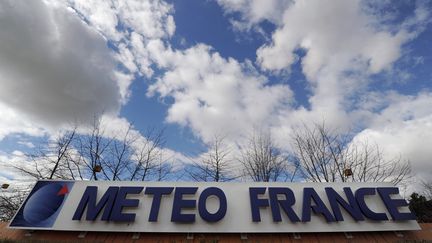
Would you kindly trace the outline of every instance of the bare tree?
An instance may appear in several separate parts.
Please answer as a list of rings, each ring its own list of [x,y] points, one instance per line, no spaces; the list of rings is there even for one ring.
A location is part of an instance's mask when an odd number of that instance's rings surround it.
[[[161,148],[165,145],[164,129],[159,130],[154,128],[150,128],[145,132],[146,141],[142,141],[137,147],[134,155],[136,161],[131,167],[129,180],[133,181],[137,180],[142,181],[148,180],[153,175],[159,173],[159,178],[165,177],[167,173],[169,165],[163,160],[164,154]]]
[[[48,140],[43,144],[39,144],[35,152],[22,157],[26,162],[11,166],[29,176],[36,179],[64,179],[81,180],[85,179],[96,180],[138,180],[142,181],[147,180],[161,180],[166,177],[171,171],[171,166],[164,158],[164,153],[162,148],[165,142],[162,129],[149,128],[143,138],[133,130],[132,124],[124,131],[117,134],[109,134],[105,131],[106,127],[102,127],[100,119],[95,117],[94,121],[88,129],[88,133],[77,133],[77,125],[54,140]]]
[[[95,117],[92,124],[91,129],[90,135],[83,134],[77,137],[77,142],[76,146],[80,156],[83,163],[84,169],[86,172],[90,172],[90,179],[98,180],[98,172],[102,172],[105,178],[109,178],[106,171],[104,171],[102,167],[103,161],[108,152],[108,148],[113,140],[107,137],[103,128],[100,123],[100,119]]]
[[[25,187],[24,188],[20,188],[10,189],[0,191],[0,222],[10,221],[15,214],[15,213],[19,208],[24,201],[29,191],[29,188]]]
[[[173,168],[166,157],[162,148],[164,144],[163,130],[149,129],[144,138],[134,131],[131,126],[123,133],[117,134],[117,136],[109,135],[105,132],[105,128],[101,126],[100,119],[95,119],[88,133],[78,134],[77,125],[54,140],[47,139],[43,144],[39,144],[35,152],[28,155],[23,155],[23,163],[11,164],[13,168],[34,179],[64,179],[81,180],[85,179],[96,180],[137,180],[141,181],[150,180],[165,180],[172,172]],[[13,214],[21,203],[21,198],[29,193],[28,187],[26,190],[1,192],[0,199],[0,219],[13,217],[7,213]]]
[[[249,142],[248,146],[241,151],[241,156],[238,160],[243,165],[244,169],[245,175],[249,177],[254,181],[264,181],[262,182],[277,181],[282,179],[286,180],[287,176],[288,161],[286,156],[277,148],[269,133],[265,133],[261,132],[257,133],[255,132]]]
[[[128,169],[136,163],[133,158],[135,151],[135,144],[138,138],[136,135],[131,134],[132,125],[130,125],[127,130],[124,134],[111,140],[110,144],[108,145],[107,152],[104,157],[101,161],[101,166],[102,174],[105,180],[126,180],[129,176]]]
[[[62,136],[61,136],[57,139],[55,144],[56,156],[56,160],[54,161],[54,165],[50,175],[48,179],[52,179],[61,165],[62,160],[67,160],[71,146],[71,144],[74,138],[76,132],[76,128],[75,127],[72,131],[68,132]]]
[[[173,165],[166,159],[164,159],[164,154],[162,153],[160,153],[159,159],[156,163],[156,165],[153,170],[152,176],[153,180],[158,181],[163,181],[169,178],[170,175],[173,174]]]
[[[77,168],[71,163],[71,159],[74,158],[75,151],[73,147],[73,142],[76,137],[76,127],[72,127],[69,131],[64,132],[56,137],[55,139],[47,138],[42,139],[33,152],[22,156],[23,163],[11,164],[10,166],[32,179],[22,181],[18,180],[14,180],[14,185],[6,189],[1,189],[0,196],[0,220],[10,220],[23,202],[30,191],[31,180],[38,179],[74,179],[77,174]]]
[[[205,181],[222,182],[234,180],[236,177],[232,172],[232,159],[229,157],[231,152],[229,147],[225,143],[225,138],[219,135],[215,135],[212,142],[209,144],[209,148],[207,152],[202,156],[200,162],[195,162],[188,168],[187,173],[193,180],[198,181]]]
[[[368,181],[375,182],[390,182],[396,185],[406,180],[410,177],[411,169],[409,161],[403,161],[400,157],[390,160],[385,159],[381,150],[377,145],[371,146],[366,142],[358,143],[351,142],[348,136],[340,135],[326,127],[325,124],[315,124],[312,128],[305,125],[304,129],[298,130],[293,137],[293,150],[292,157],[295,163],[299,165],[301,173],[305,180],[317,182],[339,182],[353,181],[364,182]]]
[[[428,179],[430,180],[421,180],[420,185],[421,183],[422,192],[423,190],[422,194],[430,200],[432,199],[432,180]]]
[[[76,131],[76,127],[60,135],[53,140],[48,138],[36,147],[35,151],[24,156],[24,158],[31,160],[30,164],[25,164],[13,165],[11,166],[28,176],[38,179],[54,179],[58,178],[63,179],[75,179],[70,173],[65,173],[65,170],[73,170],[68,164],[72,151],[72,143],[75,137]]]

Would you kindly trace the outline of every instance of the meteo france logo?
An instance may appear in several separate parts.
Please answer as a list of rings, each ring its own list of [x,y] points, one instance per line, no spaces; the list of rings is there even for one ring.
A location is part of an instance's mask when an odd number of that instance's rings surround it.
[[[53,226],[60,211],[74,183],[70,181],[38,181],[26,200],[17,213],[10,225],[11,227],[48,228]]]

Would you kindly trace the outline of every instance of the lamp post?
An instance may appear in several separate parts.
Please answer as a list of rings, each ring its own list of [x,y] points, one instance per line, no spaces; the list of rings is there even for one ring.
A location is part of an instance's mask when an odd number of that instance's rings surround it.
[[[93,171],[97,173],[100,172],[101,172],[102,168],[101,165],[96,165],[93,167]]]
[[[346,180],[347,182],[348,177],[353,175],[352,169],[351,168],[348,168],[344,169],[345,182]]]

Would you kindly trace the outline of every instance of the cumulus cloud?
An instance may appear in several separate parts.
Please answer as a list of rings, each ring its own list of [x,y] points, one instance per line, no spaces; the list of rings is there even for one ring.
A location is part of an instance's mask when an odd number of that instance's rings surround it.
[[[330,4],[319,1],[304,1],[298,0],[284,12],[283,25],[273,33],[271,42],[257,49],[257,61],[263,69],[277,71],[289,69],[293,63],[299,62],[312,90],[312,94],[309,100],[311,111],[326,114],[328,118],[336,117],[335,121],[344,119],[342,114],[353,111],[357,97],[363,95],[368,89],[368,85],[372,82],[371,75],[385,71],[391,71],[393,63],[399,59],[402,54],[403,45],[414,38],[425,22],[425,11],[417,11],[401,25],[389,27],[385,25],[377,25],[379,16],[366,14],[361,1],[335,1]],[[295,53],[300,49],[304,50],[305,56],[300,56]],[[351,119],[345,119],[348,123]]]
[[[160,42],[151,42],[148,47],[155,62],[167,71],[149,89],[149,96],[156,92],[163,97],[172,97],[174,100],[168,111],[167,121],[181,124],[189,127],[205,141],[209,141],[218,133],[229,134],[230,137],[239,137],[250,131],[254,125],[271,124],[272,118],[277,112],[279,108],[289,104],[292,100],[292,92],[287,85],[268,85],[266,78],[255,71],[250,62],[240,63],[231,58],[226,59],[221,57],[217,52],[212,51],[210,47],[202,44],[182,51],[174,51],[166,47]]]
[[[119,92],[119,87],[113,72],[115,64],[105,41],[100,34],[90,28],[63,6],[59,4],[36,1],[1,1],[0,9],[0,104],[8,107],[6,111],[2,109],[1,123],[11,123],[7,119],[19,118],[28,122],[16,121],[18,124],[38,122],[42,124],[53,126],[72,121],[84,121],[103,111],[116,113],[119,109],[121,96]]]
[[[151,39],[167,38],[173,35],[175,26],[172,15],[172,6],[162,1],[116,1],[108,2],[71,0],[66,2],[51,0],[53,1],[33,1],[29,3],[22,1],[3,1],[0,5],[0,86],[0,105],[4,107],[0,121],[0,138],[10,133],[23,132],[33,135],[41,135],[44,129],[58,127],[64,123],[88,121],[96,114],[109,113],[116,115],[121,106],[127,103],[130,92],[129,88],[136,74],[150,76],[154,73],[146,50],[139,47]],[[108,48],[108,42],[113,42],[114,48]]]
[[[144,1],[134,0],[120,1],[118,0],[101,2],[96,0],[68,0],[69,4],[93,26],[106,36],[109,40],[120,41],[128,30],[120,27],[119,25],[123,25],[128,27],[147,38],[157,39],[173,35],[175,28],[175,24],[173,18],[170,14],[173,10],[171,5],[163,1],[158,0]]]
[[[257,25],[263,21],[269,21],[274,24],[278,25],[282,24],[282,17],[284,12],[292,3],[292,1],[282,0],[269,0],[265,1],[257,0],[217,0],[218,4],[223,8],[226,13],[231,14],[240,13],[240,19],[231,18],[231,22],[236,29],[241,30],[249,30]]]
[[[382,70],[399,58],[400,54],[400,46],[409,39],[410,35],[403,29],[395,33],[375,29],[371,24],[374,16],[369,16],[362,12],[360,1],[344,1],[340,0],[330,4],[320,1],[297,1],[285,11],[283,19],[283,26],[273,34],[271,43],[260,48],[257,52],[258,61],[264,69],[277,70],[287,68],[297,60],[294,50],[301,48],[306,49],[306,54],[301,60],[304,73],[311,80],[316,79],[319,72],[323,67],[337,65],[340,70],[344,70],[355,64],[363,62],[369,72],[373,74]]]
[[[113,42],[117,49],[116,57],[130,73],[135,73],[149,77],[153,76],[153,72],[146,48],[141,48],[150,40],[168,39],[175,33],[175,23],[172,15],[173,11],[173,6],[161,0],[141,1],[137,0],[107,1],[102,2],[95,0],[69,0],[67,4],[76,11],[78,15],[90,25],[96,29],[109,40]]]
[[[361,1],[335,1],[330,4],[320,1],[303,1],[299,0],[292,4],[284,13],[282,26],[272,34],[272,41],[264,45],[257,50],[257,62],[265,70],[276,71],[289,70],[292,64],[300,61],[302,69],[312,93],[309,99],[310,109],[300,109],[295,112],[299,116],[325,119],[334,124],[347,127],[355,123],[354,119],[359,119],[358,115],[365,112],[356,109],[358,98],[368,93],[369,85],[372,81],[371,75],[385,71],[391,71],[393,63],[399,59],[402,54],[403,45],[416,36],[419,30],[413,27],[421,26],[425,20],[425,11],[417,11],[401,25],[391,28],[384,25],[377,26],[379,16],[369,14],[365,11]],[[297,51],[302,49],[305,55],[299,55]],[[409,31],[410,27],[413,31]]]
[[[228,13],[237,11],[248,24],[256,24],[265,20],[277,23],[277,27],[270,42],[260,47],[257,51],[257,62],[263,70],[279,72],[289,70],[292,64],[299,62],[312,90],[312,95],[309,101],[313,110],[317,110],[331,107],[335,110],[346,110],[351,108],[350,98],[366,87],[370,81],[369,76],[386,70],[390,70],[394,62],[400,58],[403,45],[416,36],[427,20],[428,13],[422,6],[418,6],[412,15],[402,23],[395,26],[387,25],[378,14],[376,10],[378,3],[369,5],[368,12],[363,1],[335,1],[330,4],[317,0],[309,1],[297,0],[284,7],[279,6],[271,11],[271,14],[262,15],[258,19],[243,1],[218,1]],[[304,55],[299,54],[298,50],[303,50]],[[278,16],[279,21],[271,20]]]
[[[29,120],[27,116],[4,104],[0,102],[0,140],[3,140],[3,138],[10,134],[17,133],[24,133],[33,136],[40,136],[45,133],[43,129],[38,126],[33,122]]]
[[[428,92],[422,92],[417,95],[402,95],[393,91],[387,93],[381,97],[379,102],[377,102],[379,111],[372,115],[367,128],[355,135],[352,142],[366,141],[375,143],[381,148],[386,159],[392,159],[401,157],[401,159],[410,161],[415,175],[415,180],[419,180],[428,178],[432,172],[431,166],[430,166],[432,154],[430,147],[432,140],[432,108],[430,105],[432,102],[432,93]],[[415,190],[412,184],[410,190]]]
[[[258,73],[249,61],[241,63],[231,58],[225,59],[210,47],[203,44],[199,44],[187,50],[172,50],[168,40],[175,32],[175,24],[172,16],[173,6],[162,1],[150,1],[146,2],[132,1],[113,1],[108,4],[99,4],[95,1],[70,0],[69,4],[84,20],[97,29],[107,38],[115,44],[117,49],[116,57],[131,74],[143,75],[151,79],[155,72],[153,64],[157,66],[161,74],[149,89],[149,95],[158,95],[164,98],[173,98],[174,102],[170,104],[166,121],[172,123],[177,123],[191,128],[196,135],[206,141],[212,138],[215,133],[223,132],[237,138],[254,125],[271,124],[272,116],[277,113],[279,108],[291,102],[292,93],[287,85],[269,85],[266,78]],[[285,4],[281,1],[274,1],[265,11],[258,1],[248,7],[246,2],[241,4],[254,11],[258,21],[270,16],[274,10]]]
[[[385,151],[385,155],[389,158],[401,156],[405,159],[409,159],[412,163],[413,168],[415,172],[424,175],[430,175],[432,171],[430,164],[431,163],[430,158],[431,158],[430,145],[432,141],[432,116],[429,116],[413,120],[402,121],[395,124],[389,123],[384,126],[373,128],[375,127],[368,128],[364,130],[356,136],[355,140],[360,140],[367,139],[375,142]]]
[[[162,1],[114,1],[110,2],[88,1],[51,1],[33,1],[29,3],[22,1],[8,1],[0,3],[0,84],[2,88],[0,92],[0,140],[12,133],[22,133],[32,136],[47,136],[54,138],[75,122],[90,121],[98,115],[105,132],[104,136],[111,138],[122,137],[131,127],[127,118],[117,117],[120,106],[125,105],[130,94],[129,86],[136,75],[151,76],[153,72],[146,49],[140,47],[150,40],[168,38],[174,34],[175,26],[172,14],[172,6]],[[164,150],[167,157],[172,161],[185,160],[182,155],[171,150],[160,148]],[[132,127],[130,132],[136,139],[136,144],[148,143],[147,139],[137,130]],[[88,134],[88,127],[80,125],[78,133]],[[114,48],[107,47],[110,42]],[[12,159],[8,157],[4,162]]]

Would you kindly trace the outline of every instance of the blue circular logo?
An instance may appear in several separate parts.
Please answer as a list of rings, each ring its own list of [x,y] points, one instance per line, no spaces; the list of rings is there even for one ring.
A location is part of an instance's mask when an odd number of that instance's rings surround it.
[[[25,220],[29,223],[33,224],[37,224],[42,222],[46,220],[56,213],[62,204],[65,198],[65,194],[69,193],[66,185],[62,185],[58,183],[51,183],[53,184],[48,184],[40,188],[36,192],[31,195],[26,204],[23,211],[23,216]]]

